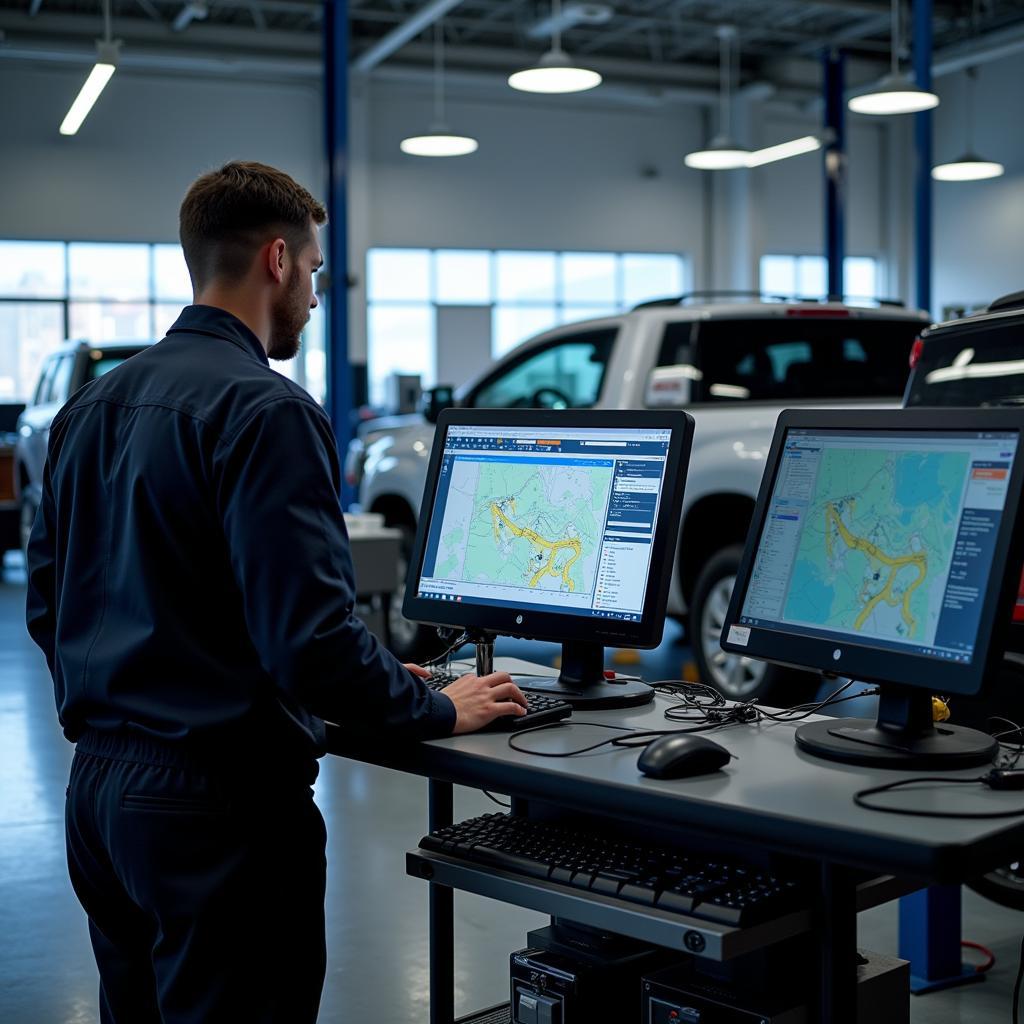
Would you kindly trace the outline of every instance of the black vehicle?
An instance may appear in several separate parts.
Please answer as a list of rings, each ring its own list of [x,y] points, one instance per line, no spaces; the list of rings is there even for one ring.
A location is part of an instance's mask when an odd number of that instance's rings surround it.
[[[984,313],[933,326],[915,344],[911,358],[912,370],[904,400],[906,407],[1001,406],[1024,406],[1024,290],[1002,297],[991,304]],[[1024,576],[1017,601],[1005,659],[985,701],[957,700],[950,703],[953,721],[1004,734],[1005,743],[1024,743],[1024,735],[1014,731],[1014,725],[1024,725]],[[971,882],[972,889],[1004,906],[1024,910],[1024,854],[1020,860]]]
[[[68,398],[89,382],[99,377],[152,344],[150,340],[93,343],[82,341],[68,342],[44,360],[34,394],[17,420],[17,438],[14,450],[14,484],[20,528],[18,537],[10,546],[16,546],[19,540],[24,551],[42,493],[42,476],[51,422]]]

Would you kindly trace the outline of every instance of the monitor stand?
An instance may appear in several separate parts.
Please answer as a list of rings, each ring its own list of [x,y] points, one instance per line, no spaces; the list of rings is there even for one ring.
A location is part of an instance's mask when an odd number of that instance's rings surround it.
[[[645,683],[629,681],[617,682],[606,678],[604,672],[604,647],[598,643],[571,641],[563,643],[560,676],[547,679],[521,678],[516,681],[523,691],[540,693],[561,698],[575,708],[592,710],[626,708],[642,706],[653,700],[654,690]],[[469,639],[476,647],[476,671],[479,676],[493,671],[493,656],[494,636],[487,634],[472,634]]]
[[[877,720],[851,718],[822,720],[802,725],[796,730],[796,743],[803,751],[828,760],[892,769],[937,770],[956,770],[987,764],[993,760],[998,750],[998,741],[982,732],[933,720],[932,697],[927,691],[882,685]]]

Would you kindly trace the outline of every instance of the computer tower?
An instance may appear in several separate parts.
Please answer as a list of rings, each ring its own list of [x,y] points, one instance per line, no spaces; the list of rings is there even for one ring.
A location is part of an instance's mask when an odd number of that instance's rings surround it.
[[[510,954],[511,1024],[594,1024],[635,1024],[637,1012],[637,992],[642,976],[672,961],[672,952],[628,939],[574,926],[556,925],[528,933],[529,947]]]

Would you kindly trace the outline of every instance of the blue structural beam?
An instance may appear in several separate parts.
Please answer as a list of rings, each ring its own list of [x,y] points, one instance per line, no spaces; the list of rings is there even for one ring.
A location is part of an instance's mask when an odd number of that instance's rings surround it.
[[[910,962],[910,989],[915,994],[921,994],[985,980],[985,975],[961,960],[961,889],[955,884],[929,887],[901,899],[899,909],[899,956]]]
[[[845,56],[841,51],[827,50],[823,56],[825,116],[824,126],[830,138],[824,149],[825,195],[825,252],[827,264],[827,292],[830,298],[844,296],[844,286],[846,174],[845,101]]]
[[[324,94],[326,162],[328,174],[327,205],[330,219],[325,258],[330,284],[325,298],[327,328],[326,337],[327,387],[326,404],[343,458],[353,432],[353,383],[349,353],[348,306],[348,240],[347,207],[348,151],[348,67],[349,33],[347,0],[325,0],[323,18]],[[348,507],[354,497],[347,485],[343,485],[343,506]]]
[[[916,161],[915,172],[915,247],[917,307],[931,312],[932,298],[933,208],[932,180],[931,175],[933,147],[933,112],[929,110],[914,115],[915,121],[914,128]],[[933,32],[933,0],[913,0],[913,55],[916,85],[931,92],[932,86]]]

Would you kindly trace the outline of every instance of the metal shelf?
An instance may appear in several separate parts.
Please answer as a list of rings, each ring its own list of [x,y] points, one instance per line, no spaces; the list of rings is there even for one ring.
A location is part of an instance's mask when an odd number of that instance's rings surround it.
[[[809,911],[796,912],[762,924],[739,928],[641,905],[606,895],[572,888],[473,864],[428,851],[418,850],[406,853],[407,874],[451,888],[466,891],[679,951],[714,961],[725,961],[803,933],[810,929],[811,919]]]

